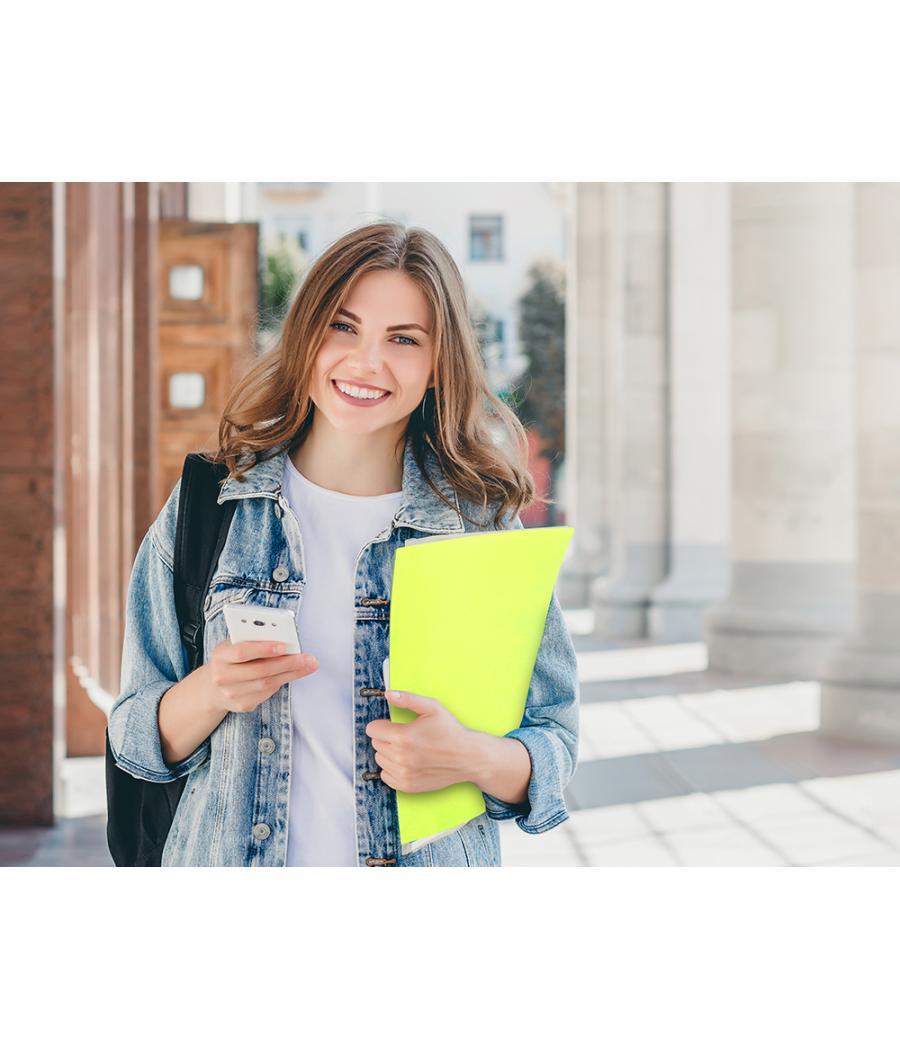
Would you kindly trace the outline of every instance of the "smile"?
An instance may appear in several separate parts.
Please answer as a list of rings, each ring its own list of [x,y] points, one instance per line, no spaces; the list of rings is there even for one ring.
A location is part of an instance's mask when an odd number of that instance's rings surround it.
[[[390,396],[390,390],[381,392],[347,383],[342,383],[338,386],[338,381],[332,380],[332,386],[339,397],[346,402],[359,406],[368,406],[381,403]]]

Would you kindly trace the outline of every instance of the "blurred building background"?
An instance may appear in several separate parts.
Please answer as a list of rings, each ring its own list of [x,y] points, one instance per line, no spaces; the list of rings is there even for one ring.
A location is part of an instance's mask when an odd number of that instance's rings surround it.
[[[556,502],[522,514],[527,525],[571,523],[576,533],[557,589],[578,648],[582,694],[582,741],[578,770],[568,793],[572,820],[539,837],[503,824],[504,857],[510,863],[764,864],[895,863],[900,859],[900,407],[900,183],[456,183],[6,184],[0,188],[0,313],[4,334],[7,511],[0,548],[13,596],[2,637],[8,663],[0,740],[0,863],[103,863],[103,727],[117,689],[125,589],[136,548],[179,473],[185,452],[210,443],[229,386],[254,355],[266,352],[291,292],[319,251],[349,227],[382,217],[428,227],[448,245],[466,281],[491,383],[528,427],[538,491]]]

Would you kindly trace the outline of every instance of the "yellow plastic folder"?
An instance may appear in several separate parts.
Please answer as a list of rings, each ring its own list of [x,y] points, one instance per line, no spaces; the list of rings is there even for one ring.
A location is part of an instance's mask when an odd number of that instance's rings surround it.
[[[389,688],[435,698],[467,727],[500,736],[520,726],[557,576],[574,531],[572,527],[555,526],[474,533],[465,536],[411,541],[394,553],[389,634]],[[427,792],[397,792],[401,845],[437,837],[486,811],[481,790],[470,781]],[[391,722],[408,723],[418,717],[413,711],[389,704]]]

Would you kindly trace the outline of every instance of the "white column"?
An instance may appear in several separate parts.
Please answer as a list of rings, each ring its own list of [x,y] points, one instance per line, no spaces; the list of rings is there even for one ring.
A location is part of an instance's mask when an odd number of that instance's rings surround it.
[[[897,744],[900,740],[900,394],[900,185],[863,183],[856,186],[856,373],[855,394],[857,453],[857,611],[854,635],[825,663],[821,695],[821,724],[823,732],[868,741]]]
[[[364,211],[361,222],[369,222],[379,221],[383,219],[382,184],[377,182],[363,182]]]
[[[728,542],[730,506],[730,192],[728,183],[673,183],[670,188],[670,216],[669,291],[671,518],[668,577],[653,590],[648,634],[664,640],[700,640],[703,635],[702,613],[727,593],[729,576]]]
[[[852,186],[839,183],[796,184],[740,183],[732,185],[732,475],[731,586],[729,596],[705,614],[710,667],[726,670],[775,672],[815,678],[823,656],[846,629],[852,616],[855,543],[852,507],[854,483],[851,398],[852,296]]]
[[[607,569],[609,556],[608,445],[607,433],[608,415],[603,403],[609,395],[604,363],[621,343],[622,317],[621,221],[623,186],[609,183],[576,183],[571,215],[566,306],[566,405],[567,409],[566,504],[567,523],[575,527],[572,551],[561,572],[558,589],[560,602],[566,606],[587,607],[591,582]]]
[[[609,576],[596,580],[590,591],[597,632],[613,638],[643,637],[648,633],[647,614],[653,588],[667,575],[668,514],[667,215],[667,185],[662,183],[630,183],[623,186],[623,306],[619,336],[608,341],[605,358],[607,398],[597,408],[607,414],[608,466],[612,553]]]

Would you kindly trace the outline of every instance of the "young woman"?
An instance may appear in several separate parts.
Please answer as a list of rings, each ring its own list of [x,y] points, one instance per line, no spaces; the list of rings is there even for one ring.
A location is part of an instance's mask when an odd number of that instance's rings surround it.
[[[466,728],[434,697],[385,693],[382,669],[387,652],[393,552],[409,538],[523,527],[517,512],[534,496],[523,427],[487,384],[461,276],[447,249],[429,232],[384,221],[353,230],[329,247],[311,267],[287,315],[278,345],[261,358],[234,390],[221,419],[216,459],[230,469],[217,500],[239,501],[205,601],[204,664],[188,674],[173,601],[172,572],[180,480],[140,545],[129,585],[120,695],[111,709],[108,736],[118,767],[155,783],[188,777],[162,856],[162,865],[296,866],[307,865],[500,865],[498,820],[513,818],[525,832],[541,833],[567,818],[563,792],[576,763],[578,689],[574,649],[554,593],[520,728],[500,738]],[[487,813],[409,853],[400,846],[395,791],[428,791],[470,781],[483,792]],[[222,610],[229,601],[295,610],[303,655],[277,655],[263,642],[230,644]],[[391,723],[387,699],[419,716],[407,724]]]

